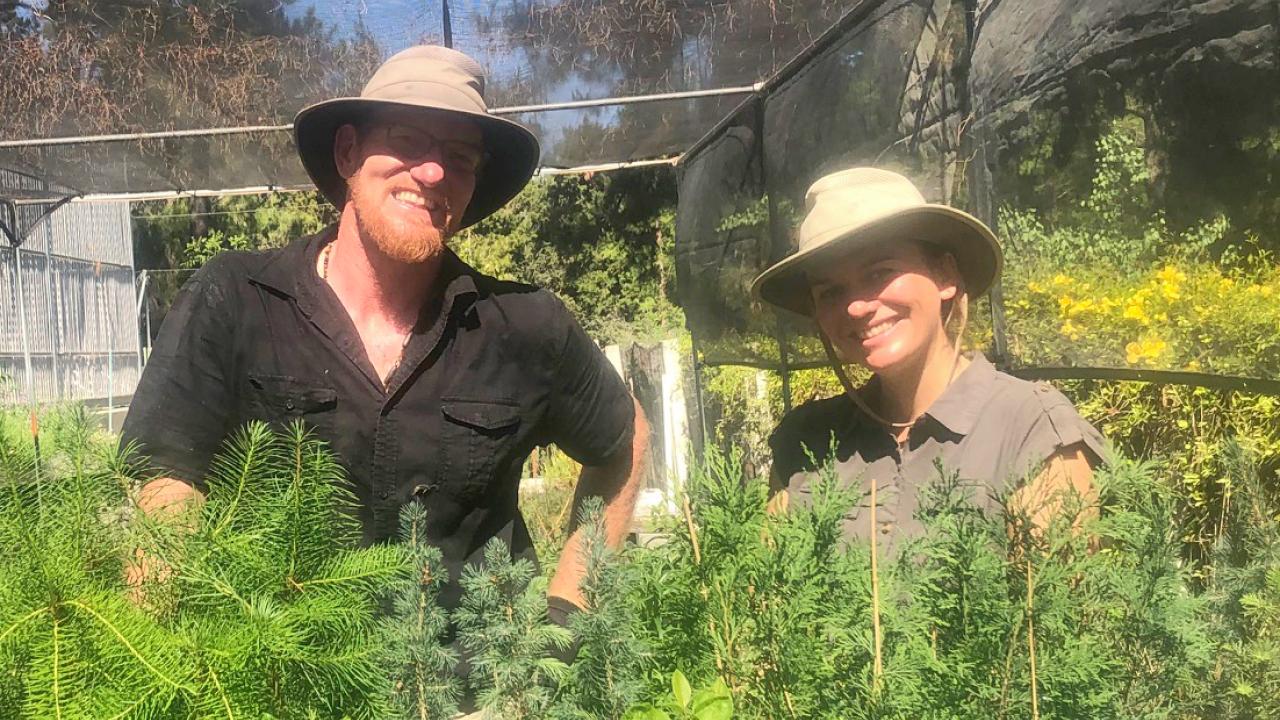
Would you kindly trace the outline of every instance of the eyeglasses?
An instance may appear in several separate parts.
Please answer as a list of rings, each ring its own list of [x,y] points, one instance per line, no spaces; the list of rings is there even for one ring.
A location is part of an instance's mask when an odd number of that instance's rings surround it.
[[[424,130],[397,124],[387,124],[385,128],[385,145],[397,158],[410,163],[418,163],[424,161],[434,151],[447,171],[462,174],[473,175],[477,173],[487,158],[487,154],[482,147],[469,142],[458,140],[441,140]]]

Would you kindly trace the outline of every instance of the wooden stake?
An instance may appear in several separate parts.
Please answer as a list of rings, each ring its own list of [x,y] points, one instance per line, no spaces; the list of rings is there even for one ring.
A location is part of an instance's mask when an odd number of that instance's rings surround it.
[[[1030,685],[1032,709],[1032,720],[1039,720],[1038,703],[1036,648],[1033,617],[1034,587],[1031,562],[1029,556],[1026,561],[1027,594],[1026,607],[1030,669]]]
[[[882,637],[880,621],[878,568],[877,535],[879,531],[877,520],[877,480],[872,476],[870,485],[871,563],[871,602],[874,650],[873,671],[873,690],[879,692],[883,672],[882,659]]]
[[[694,522],[692,517],[690,505],[687,493],[683,497],[683,510],[689,531],[694,555],[695,565],[701,566],[701,557],[698,539]]]

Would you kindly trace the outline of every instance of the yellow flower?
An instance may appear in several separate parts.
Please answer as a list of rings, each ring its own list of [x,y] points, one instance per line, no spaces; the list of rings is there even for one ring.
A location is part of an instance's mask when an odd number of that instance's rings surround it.
[[[1044,287],[1039,283],[1035,281],[1029,281],[1026,286],[1028,291],[1034,293],[1041,293],[1044,291]]]
[[[1126,362],[1131,365],[1135,365],[1139,362],[1141,355],[1141,346],[1136,342],[1129,342],[1126,346]]]
[[[1095,305],[1092,299],[1085,298],[1085,299],[1073,302],[1066,310],[1067,317],[1074,317],[1094,309]]]
[[[1145,325],[1149,324],[1150,320],[1140,300],[1135,299],[1126,305],[1122,316],[1126,319],[1135,320]]]
[[[1163,357],[1168,349],[1168,344],[1162,339],[1148,335],[1137,342],[1131,342],[1126,345],[1126,361],[1133,366],[1141,363],[1152,364]]]
[[[1051,284],[1058,287],[1069,285],[1073,282],[1070,277],[1062,273],[1058,273],[1051,279]]]
[[[1166,266],[1155,275],[1162,283],[1175,285],[1185,281],[1186,277],[1185,273],[1172,266]]]
[[[1068,318],[1062,325],[1060,329],[1060,333],[1071,340],[1076,341],[1080,339],[1082,328],[1076,325],[1070,320]]]

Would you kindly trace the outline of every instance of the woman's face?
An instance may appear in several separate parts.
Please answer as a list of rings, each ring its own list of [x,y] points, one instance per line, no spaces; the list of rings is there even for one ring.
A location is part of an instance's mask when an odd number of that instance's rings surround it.
[[[942,303],[956,297],[958,272],[950,254],[931,263],[920,243],[899,241],[875,246],[821,264],[808,271],[817,322],[842,357],[859,363],[876,373],[891,372],[896,368],[925,361],[934,350],[949,343],[943,326]]]

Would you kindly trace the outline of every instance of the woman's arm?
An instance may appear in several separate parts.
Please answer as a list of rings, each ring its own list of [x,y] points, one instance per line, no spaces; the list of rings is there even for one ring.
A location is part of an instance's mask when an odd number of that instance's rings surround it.
[[[1039,474],[1029,483],[1017,491],[1012,498],[1013,508],[1024,513],[1031,518],[1033,526],[1042,532],[1047,528],[1056,514],[1062,511],[1064,500],[1074,495],[1086,501],[1087,511],[1073,520],[1077,528],[1088,515],[1096,511],[1096,493],[1092,481],[1093,473],[1088,457],[1088,449],[1083,441],[1059,449],[1046,462]]]

